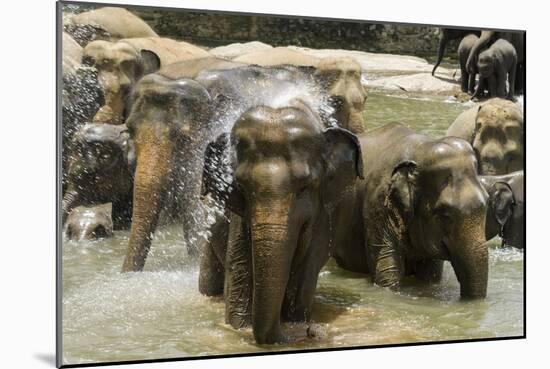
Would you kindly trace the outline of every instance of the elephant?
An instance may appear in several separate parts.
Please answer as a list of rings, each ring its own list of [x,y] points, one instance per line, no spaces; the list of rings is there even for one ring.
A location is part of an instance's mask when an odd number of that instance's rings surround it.
[[[525,32],[504,32],[483,30],[478,40],[473,46],[468,57],[466,65],[466,69],[471,73],[477,69],[478,59],[480,53],[499,39],[505,39],[513,45],[517,55],[517,62],[514,87],[513,93],[522,93],[524,88],[525,60]]]
[[[517,171],[509,174],[498,176],[480,176],[480,181],[488,193],[489,197],[487,203],[486,228],[486,239],[489,240],[498,235],[502,238],[502,244],[512,246],[521,249],[525,249],[525,235],[524,230],[525,226],[524,175],[524,171]]]
[[[479,82],[473,96],[477,96],[481,94],[485,88],[485,83],[488,84],[489,95],[492,97],[499,97],[513,99],[517,61],[517,55],[514,46],[504,39],[497,39],[490,47],[479,54],[477,69],[479,73]],[[509,85],[508,92],[506,89],[506,80]]]
[[[367,92],[361,81],[361,66],[354,58],[326,58],[322,59],[294,50],[284,47],[277,47],[269,49],[262,50],[243,55],[233,60],[237,62],[266,66],[288,65],[316,67],[316,77],[325,85],[332,100],[335,111],[334,115],[341,126],[357,134],[364,132],[365,128],[363,113],[364,105],[367,98]]]
[[[86,46],[90,42],[96,40],[116,41],[122,39],[129,38],[158,37],[157,33],[146,23],[140,18],[123,8],[119,7],[103,7],[100,8],[76,14],[69,18],[64,25],[65,30],[71,34],[82,47]]]
[[[128,98],[133,87],[138,80],[145,75],[155,72],[160,68],[175,62],[198,58],[209,57],[208,52],[196,46],[183,42],[178,42],[169,38],[150,37],[146,38],[123,39],[116,42],[97,40],[90,43],[84,48],[82,63],[86,66],[96,68],[104,97],[104,103],[93,117],[93,122],[99,123],[122,124],[127,115],[129,108]]]
[[[236,328],[252,325],[253,336],[258,344],[284,343],[290,339],[281,329],[281,320],[297,322],[309,321],[319,272],[330,256],[331,240],[335,231],[330,225],[331,212],[347,189],[363,171],[361,150],[357,138],[352,132],[337,126],[328,126],[320,116],[307,102],[297,98],[277,106],[259,105],[245,111],[237,120],[230,133],[223,134],[208,145],[205,156],[205,167],[203,175],[203,195],[223,200],[230,219],[228,232],[214,231],[224,238],[221,243],[212,242],[207,245],[201,259],[199,287],[202,293],[211,295],[223,292],[226,306],[226,322]]]
[[[110,211],[105,206],[85,207],[80,206],[73,209],[70,213],[66,221],[64,232],[67,239],[80,241],[85,240],[95,240],[112,237],[113,233],[113,224]]]
[[[417,133],[398,123],[392,123],[359,135],[364,165],[364,181],[356,181],[355,192],[349,191],[333,214],[333,227],[340,228],[343,235],[340,240],[333,240],[334,248],[333,255],[339,266],[350,271],[371,274],[378,286],[399,290],[404,276],[415,275],[420,281],[435,282],[441,280],[443,260],[450,260],[460,285],[460,294],[463,299],[485,298],[487,289],[488,275],[488,249],[485,237],[485,219],[487,194],[477,176],[475,153],[466,141],[455,137],[436,139]]]
[[[519,106],[511,101],[499,98],[492,98],[469,109],[460,114],[447,130],[446,135],[460,137],[466,140],[472,145],[478,159],[480,175],[500,175],[524,169],[524,125],[523,114]]]
[[[466,68],[466,62],[472,48],[475,43],[479,38],[474,34],[468,34],[463,38],[458,47],[458,58],[461,71],[461,88],[462,92],[469,93],[473,95],[475,90],[475,86],[477,70],[470,74]]]
[[[448,42],[454,40],[462,38],[469,34],[473,34],[479,36],[481,32],[479,30],[469,29],[462,29],[444,28],[440,28],[441,33],[438,50],[438,54],[437,59],[432,71],[432,76],[434,76],[436,70],[440,64],[443,58],[445,51],[446,46]]]
[[[62,200],[62,224],[65,224],[67,217],[73,209],[79,206],[91,206],[112,202],[112,214],[114,230],[128,227],[131,218],[133,183],[135,163],[135,149],[125,125],[85,124],[74,136],[74,149],[71,153],[67,172],[67,189]]]

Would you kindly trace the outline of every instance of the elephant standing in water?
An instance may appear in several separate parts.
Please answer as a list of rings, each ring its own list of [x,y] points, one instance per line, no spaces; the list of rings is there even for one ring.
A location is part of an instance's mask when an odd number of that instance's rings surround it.
[[[155,31],[141,19],[124,8],[116,7],[104,7],[76,14],[70,17],[64,25],[65,30],[71,34],[77,41],[83,47],[90,42],[96,40],[100,40],[115,41],[126,38],[158,37]]]
[[[473,96],[480,96],[485,89],[485,85],[488,84],[489,96],[494,97],[508,98],[512,100],[515,89],[515,85],[517,60],[517,54],[513,45],[504,39],[498,39],[487,49],[480,53],[478,58],[477,69],[479,73],[479,82]],[[506,85],[508,81],[508,92]]]
[[[478,159],[479,173],[483,175],[500,175],[523,169],[524,155],[524,140],[523,113],[518,105],[508,100],[495,98],[473,107],[461,113],[447,130],[446,135],[459,137],[465,139],[472,145]]]
[[[259,106],[246,111],[236,122],[230,134],[224,134],[208,146],[204,178],[205,193],[212,193],[217,198],[224,198],[231,214],[229,235],[227,239],[227,251],[207,248],[201,261],[200,282],[201,291],[220,292],[224,289],[226,308],[226,322],[238,329],[251,324],[256,342],[263,344],[285,342],[288,338],[281,331],[280,321],[309,321],[319,271],[329,258],[333,230],[330,225],[330,213],[355,178],[362,175],[361,149],[354,134],[340,127],[328,127],[310,105],[299,99],[294,99],[279,107]],[[229,160],[224,155],[224,147],[229,144]]]
[[[461,298],[482,298],[486,296],[488,279],[488,250],[485,239],[485,215],[487,194],[477,177],[477,162],[475,154],[470,145],[462,139],[450,137],[435,140],[415,132],[399,124],[389,124],[359,136],[364,164],[364,181],[357,181],[354,191],[349,191],[332,214],[332,227],[343,233],[341,240],[332,240],[335,247],[333,255],[340,266],[353,272],[371,273],[379,286],[399,289],[404,276],[411,274],[424,281],[440,281],[444,260],[450,260],[460,285]]]
[[[458,57],[461,73],[461,91],[467,93],[474,94],[475,90],[475,86],[477,70],[471,73],[466,69],[466,63],[472,47],[476,43],[479,38],[474,34],[468,34],[463,38],[458,47]]]
[[[147,38],[122,39],[116,42],[97,40],[90,43],[84,48],[82,63],[86,66],[96,69],[104,98],[103,104],[95,114],[92,122],[115,124],[123,124],[131,106],[129,100],[131,90],[140,78],[170,64],[191,59],[209,57],[208,52],[193,45],[183,42],[179,42],[166,38],[151,37]]]
[[[111,237],[113,234],[113,225],[111,213],[105,206],[96,206],[94,207],[78,207],[72,210],[67,219],[65,224],[64,231],[67,238],[71,240],[76,240],[80,241],[85,240],[94,240]]]
[[[245,54],[233,60],[237,62],[259,65],[267,67],[281,65],[306,66],[314,67],[316,77],[328,92],[332,101],[332,107],[335,111],[333,115],[340,125],[356,134],[364,132],[364,119],[363,115],[364,105],[367,98],[367,92],[361,82],[361,68],[358,62],[352,58],[326,58],[322,59],[294,50],[284,47],[279,47]]]
[[[132,208],[132,197],[135,160],[134,146],[124,125],[86,124],[75,135],[73,144],[74,148],[69,157],[69,163],[67,171],[67,188],[62,201],[62,224],[65,224],[67,217],[73,209],[79,206],[97,205],[112,202],[112,216],[115,230],[129,226]]]
[[[525,211],[524,200],[524,171],[518,171],[506,175],[496,176],[480,176],[480,180],[490,196],[487,203],[486,237],[488,240],[498,235],[502,238],[503,245],[508,245],[522,249],[525,247],[524,240]]]

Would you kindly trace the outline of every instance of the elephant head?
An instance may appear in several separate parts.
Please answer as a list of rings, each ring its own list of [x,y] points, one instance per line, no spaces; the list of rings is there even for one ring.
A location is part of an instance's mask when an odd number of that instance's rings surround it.
[[[487,175],[497,175],[504,174],[523,169],[524,154],[523,135],[523,115],[517,105],[507,100],[498,99],[492,99],[479,107],[475,122],[475,127],[471,141],[472,145],[477,156],[480,167],[480,174]]]
[[[251,259],[253,274],[252,309],[252,321],[254,337],[258,343],[274,343],[284,340],[280,327],[280,319],[284,301],[288,301],[287,286],[292,275],[299,272],[295,265],[303,265],[305,257],[320,257],[323,247],[311,239],[329,227],[321,222],[322,217],[338,200],[344,190],[354,183],[356,177],[363,174],[360,145],[356,136],[343,128],[336,127],[324,129],[318,116],[302,103],[295,102],[285,107],[273,108],[265,106],[255,107],[242,114],[232,129],[230,139],[219,139],[207,152],[206,163],[203,179],[207,191],[226,191],[227,206],[234,212],[240,215],[250,229]],[[224,141],[229,144],[229,155],[223,156]],[[231,168],[224,170],[219,169],[224,163]],[[226,183],[220,187],[214,184],[219,181]]]
[[[102,207],[94,207],[90,208],[84,207],[77,207],[71,211],[65,226],[65,234],[68,239],[80,241],[85,240],[94,240],[111,237],[113,234],[113,224],[110,213]]]
[[[114,42],[99,40],[90,43],[85,47],[82,59],[82,65],[97,69],[98,78],[104,97],[104,103],[95,114],[92,121],[100,123],[122,124],[128,112],[128,104],[127,99],[133,86],[143,76],[159,69],[161,63],[158,55],[150,50],[140,50],[129,43],[124,41]]]
[[[135,166],[135,153],[133,143],[130,139],[129,134],[125,125],[86,124],[75,133],[67,170],[67,190],[62,201],[62,219],[64,223],[68,214],[77,206],[110,202],[119,197],[125,197],[131,194],[133,173]]]
[[[450,260],[461,286],[461,297],[466,298],[480,298],[486,295],[488,276],[488,250],[485,240],[485,210],[487,194],[477,178],[477,161],[471,146],[464,140],[452,136],[435,141],[429,141],[420,145],[414,155],[414,160],[405,160],[394,167],[390,183],[387,200],[391,208],[398,209],[400,222],[404,224],[411,247],[419,255],[432,259]]]
[[[480,78],[488,78],[492,76],[495,72],[495,57],[493,53],[493,50],[489,48],[479,54],[477,64],[477,68],[479,72]]]
[[[130,239],[126,258],[123,267],[123,271],[137,271],[142,270],[160,214],[168,192],[176,179],[183,177],[192,177],[195,169],[187,167],[184,157],[186,155],[203,156],[202,152],[193,152],[192,145],[204,140],[201,135],[207,131],[213,102],[207,90],[199,83],[190,79],[172,79],[156,74],[150,74],[139,81],[134,90],[132,108],[127,121],[128,128],[135,143],[137,168],[135,172],[134,193],[134,204]],[[186,168],[189,173],[178,173]],[[184,188],[185,191],[192,192],[192,188]],[[200,185],[200,179],[195,181]]]
[[[367,92],[361,83],[361,67],[353,58],[327,58],[321,60],[316,68],[315,74],[325,84],[333,106],[335,110],[334,116],[338,122],[339,125],[355,133],[360,133],[364,132],[364,124],[363,111],[365,102],[367,98]]]

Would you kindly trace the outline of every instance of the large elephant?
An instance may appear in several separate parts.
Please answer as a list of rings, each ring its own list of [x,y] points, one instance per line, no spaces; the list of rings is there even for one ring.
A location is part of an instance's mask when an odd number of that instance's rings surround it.
[[[466,68],[467,59],[473,46],[477,41],[479,39],[477,35],[473,34],[467,34],[461,41],[458,47],[458,57],[461,73],[461,88],[462,92],[469,93],[473,95],[475,90],[475,86],[477,70],[472,73],[468,72]]]
[[[500,175],[523,169],[524,157],[524,127],[523,114],[519,106],[511,101],[499,98],[494,98],[471,108],[460,114],[448,129],[445,135],[459,137],[468,141],[473,147],[478,159],[479,173],[483,175]]]
[[[467,70],[471,73],[476,70],[480,53],[488,47],[498,39],[507,39],[513,46],[517,54],[517,69],[515,77],[515,83],[514,85],[515,89],[514,93],[519,93],[523,92],[524,86],[525,62],[525,32],[504,32],[483,30],[481,33],[479,39],[472,48],[466,64]]]
[[[432,76],[434,75],[436,70],[440,64],[443,58],[448,41],[460,39],[469,34],[479,35],[481,33],[479,30],[467,29],[440,28],[440,32],[441,32],[438,50],[438,54],[437,59],[432,71]]]
[[[498,235],[502,238],[502,244],[511,246],[522,249],[525,247],[524,226],[525,228],[524,171],[518,171],[506,175],[496,176],[480,176],[480,180],[489,195],[487,203],[486,230],[486,237],[488,240]]]
[[[284,47],[279,47],[258,51],[243,55],[234,59],[233,61],[264,66],[290,65],[315,67],[316,78],[324,85],[331,97],[335,116],[341,126],[357,134],[363,132],[365,124],[363,114],[364,105],[367,98],[367,92],[361,82],[361,68],[358,62],[352,58],[326,58],[322,59],[294,50]]]
[[[93,207],[77,207],[71,211],[65,223],[64,232],[66,236],[69,240],[75,240],[79,241],[86,240],[96,240],[113,236],[113,225],[111,213],[105,206],[95,206]]]
[[[135,163],[135,153],[134,146],[124,125],[86,124],[74,136],[74,149],[71,153],[67,170],[67,188],[62,201],[62,224],[64,224],[69,213],[78,206],[84,206],[97,205],[112,202],[112,216],[115,230],[129,226],[131,216],[133,183]]]
[[[477,96],[481,94],[485,88],[485,84],[488,84],[489,96],[505,98],[512,100],[515,89],[516,72],[517,62],[517,54],[513,45],[505,39],[498,39],[488,48],[480,53],[478,57],[477,69],[479,73],[479,82],[473,96]],[[508,92],[506,84],[508,81]]]
[[[85,47],[82,60],[84,65],[97,69],[98,77],[104,97],[104,103],[93,117],[93,121],[100,123],[123,124],[130,108],[129,104],[130,92],[137,81],[143,76],[156,71],[160,68],[177,62],[191,59],[209,57],[208,52],[196,46],[183,42],[178,42],[169,38],[150,37],[143,38],[124,39],[114,42],[99,40],[91,42]]]
[[[355,134],[340,127],[327,127],[315,110],[298,98],[276,107],[260,106],[252,108],[240,116],[230,134],[220,136],[207,150],[204,177],[205,194],[212,193],[215,199],[224,198],[231,217],[229,233],[220,235],[226,237],[227,249],[217,249],[215,244],[208,244],[201,260],[200,285],[202,293],[221,292],[220,287],[225,277],[226,322],[238,329],[251,324],[256,342],[264,345],[288,340],[281,330],[281,319],[289,321],[309,321],[319,271],[329,258],[331,243],[335,229],[331,227],[331,212],[347,189],[363,171],[361,151]]]
[[[417,133],[399,124],[389,124],[359,136],[364,164],[364,181],[357,181],[355,192],[348,192],[349,200],[343,200],[333,214],[333,227],[339,227],[344,237],[336,242],[333,254],[339,265],[346,269],[356,272],[370,272],[379,286],[399,289],[403,277],[412,273],[421,280],[437,281],[441,278],[443,260],[450,260],[460,285],[461,298],[482,298],[486,296],[488,277],[488,250],[485,238],[485,210],[487,194],[477,177],[477,162],[475,154],[470,145],[462,139],[450,137],[435,140]]]
[[[123,8],[119,7],[103,7],[100,8],[76,14],[69,18],[64,25],[65,30],[71,34],[81,46],[85,46],[90,42],[96,40],[103,40],[114,41],[125,38],[158,37],[155,31],[140,18]]]
[[[181,211],[180,217],[183,223],[185,243],[190,255],[198,255],[202,221],[200,198],[200,176],[202,172],[204,151],[209,135],[213,134],[211,123],[216,123],[213,114],[216,110],[221,110],[227,94],[217,94],[209,92],[205,87],[195,80],[200,72],[212,69],[220,70],[233,68],[243,65],[225,60],[211,57],[175,63],[141,79],[136,85],[133,92],[133,105],[126,123],[136,146],[136,166],[134,192],[134,202],[131,231],[127,254],[122,267],[122,271],[139,271],[143,269],[160,214],[167,204],[166,197],[171,194]]]

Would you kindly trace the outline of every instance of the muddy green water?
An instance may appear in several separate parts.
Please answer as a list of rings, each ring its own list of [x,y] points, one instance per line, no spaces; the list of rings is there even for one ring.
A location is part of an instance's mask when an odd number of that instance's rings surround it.
[[[63,241],[63,299],[62,304],[63,362],[67,364],[108,361],[149,359],[279,350],[371,345],[494,337],[515,336],[523,334],[523,253],[513,249],[500,249],[496,239],[490,253],[490,265],[488,295],[484,301],[460,302],[458,283],[450,265],[446,263],[442,283],[430,286],[419,285],[408,279],[402,292],[397,294],[375,286],[368,277],[343,271],[330,262],[320,275],[314,309],[313,319],[324,333],[322,338],[306,340],[304,326],[284,326],[296,339],[291,345],[260,346],[255,344],[250,330],[237,331],[224,324],[224,307],[221,299],[204,297],[198,293],[198,267],[196,261],[188,260],[182,241],[182,232],[178,226],[169,226],[158,230],[144,273],[119,274],[128,240],[128,231],[115,232],[114,238],[93,242]],[[365,111],[368,129],[398,121],[434,137],[441,136],[455,117],[470,105],[458,103],[447,97],[392,95],[374,91],[369,94]]]

